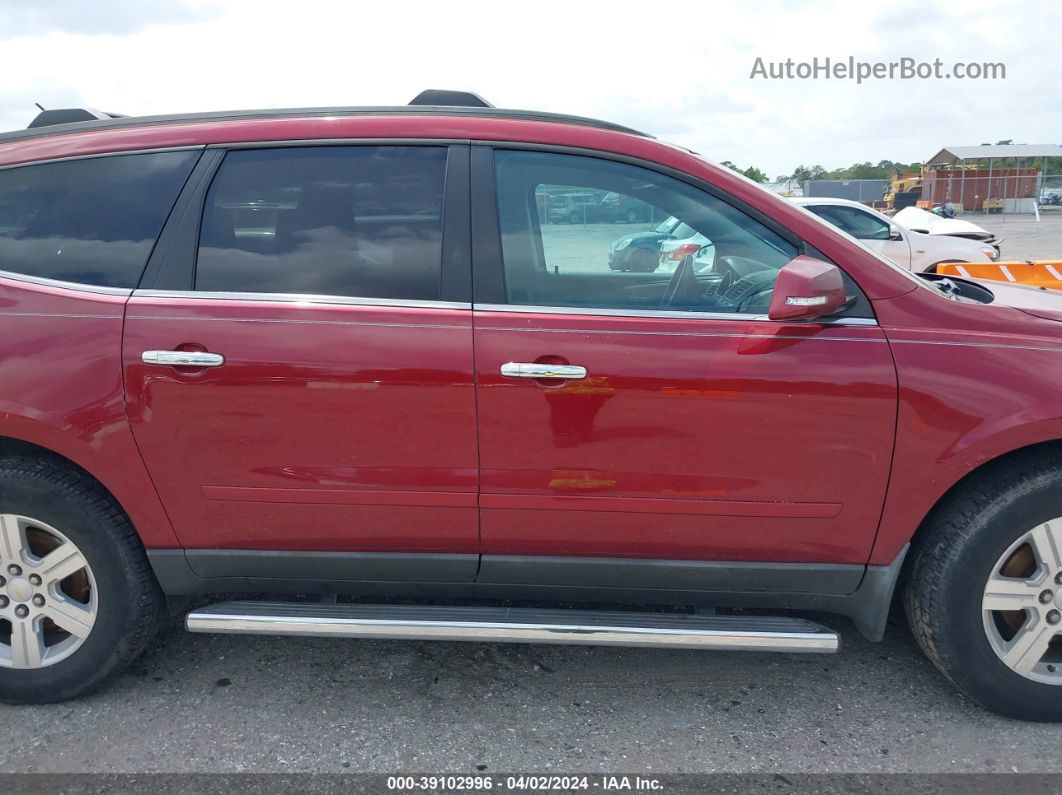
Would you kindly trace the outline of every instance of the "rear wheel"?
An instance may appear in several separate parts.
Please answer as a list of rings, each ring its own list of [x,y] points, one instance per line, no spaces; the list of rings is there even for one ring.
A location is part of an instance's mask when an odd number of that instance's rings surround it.
[[[149,640],[163,601],[137,536],[123,513],[97,484],[81,472],[49,459],[0,459],[0,701],[11,703],[44,703],[72,698],[120,670],[139,654]]]
[[[969,696],[999,714],[1027,720],[1062,721],[1062,455],[1036,452],[975,477],[937,510],[925,529],[911,572],[904,603],[914,635],[934,664]]]

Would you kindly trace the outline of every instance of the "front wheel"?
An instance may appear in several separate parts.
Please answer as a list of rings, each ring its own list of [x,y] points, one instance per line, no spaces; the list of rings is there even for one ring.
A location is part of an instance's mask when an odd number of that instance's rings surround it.
[[[139,541],[127,518],[96,482],[73,468],[48,459],[9,458],[0,460],[0,701],[10,703],[42,703],[66,700],[90,689],[131,662],[147,644],[164,602]]]
[[[1041,452],[1018,458],[975,477],[940,505],[923,530],[905,594],[905,607],[915,638],[935,665],[965,693],[993,711],[1014,718],[1041,721],[1062,721],[1062,454]]]

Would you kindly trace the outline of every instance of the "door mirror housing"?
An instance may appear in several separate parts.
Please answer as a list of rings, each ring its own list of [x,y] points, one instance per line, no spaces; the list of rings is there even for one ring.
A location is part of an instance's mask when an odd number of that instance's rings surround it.
[[[807,256],[798,256],[780,269],[771,298],[768,317],[772,320],[808,320],[832,314],[842,308],[847,299],[842,273],[835,265]]]
[[[902,232],[900,231],[899,227],[893,224],[889,228],[889,233],[888,240],[893,241],[899,241],[903,240]]]

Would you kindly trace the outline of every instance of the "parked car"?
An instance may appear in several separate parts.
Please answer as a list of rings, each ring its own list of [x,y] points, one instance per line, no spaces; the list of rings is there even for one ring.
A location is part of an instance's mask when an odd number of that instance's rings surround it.
[[[597,219],[597,210],[602,198],[600,194],[587,192],[588,193],[575,193],[553,194],[548,196],[548,213],[547,220],[551,223],[588,223]]]
[[[649,221],[653,219],[652,207],[647,203],[621,193],[611,192],[603,197],[597,210],[597,217],[603,221],[612,221],[630,224],[642,221]]]
[[[993,262],[999,257],[998,249],[990,243],[947,235],[930,234],[906,228],[900,222],[858,202],[831,198],[800,198],[793,201],[860,240],[866,245],[904,268],[917,272],[933,272],[938,264],[946,262]],[[940,223],[949,221],[926,213]]]
[[[948,204],[931,212],[918,207],[910,207],[902,209],[893,216],[893,220],[901,226],[912,231],[930,235],[938,235],[962,238],[977,241],[992,246],[998,255],[1000,251],[1000,241],[995,234],[984,228],[965,219],[956,218],[954,205]]]
[[[72,121],[53,111],[0,141],[0,445],[0,700],[53,702],[85,692],[127,665],[145,648],[167,600],[197,596],[185,626],[195,632],[567,643],[823,653],[838,650],[837,631],[791,613],[805,609],[847,616],[868,639],[879,640],[898,599],[925,654],[962,690],[995,712],[1032,720],[1062,719],[1062,418],[1059,411],[1062,297],[1048,291],[909,272],[802,208],[699,156],[604,121],[484,107],[478,99],[427,94],[419,107],[239,112]],[[666,275],[608,270],[596,230],[552,230],[531,209],[543,183],[635,196],[712,241],[712,267],[697,272],[693,253]],[[486,599],[645,606],[637,611],[481,606]],[[350,602],[347,597],[418,597],[418,604]]]
[[[645,203],[625,195],[614,192],[608,192],[603,195],[599,192],[554,194],[550,196],[547,217],[549,223],[613,223],[617,222],[632,223],[652,219],[651,207]]]
[[[608,264],[611,270],[647,273],[656,271],[663,265],[665,270],[674,268],[673,262],[682,260],[685,255],[696,252],[709,242],[691,227],[673,216],[667,218],[651,231],[634,233],[621,237],[610,245]],[[661,256],[666,246],[668,258]]]

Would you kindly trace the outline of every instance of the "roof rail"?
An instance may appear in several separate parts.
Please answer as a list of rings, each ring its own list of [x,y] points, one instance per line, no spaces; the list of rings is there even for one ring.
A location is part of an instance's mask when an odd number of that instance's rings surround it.
[[[433,89],[429,89],[421,92],[412,100],[408,104],[412,106],[420,105],[437,106],[449,106],[493,108],[494,106],[475,93],[471,92]]]
[[[394,106],[273,109],[207,112],[142,116],[126,116],[83,109],[72,109],[42,112],[27,129],[0,133],[0,143],[29,139],[39,137],[78,133],[106,129],[166,124],[277,118],[337,116],[370,116],[377,115],[400,116],[458,116],[566,123],[626,133],[648,138],[653,136],[614,123],[574,116],[544,112],[495,108],[491,106],[448,105],[404,105]],[[45,115],[61,113],[78,113],[75,119]]]
[[[43,110],[32,120],[27,129],[79,122],[119,118],[126,118],[123,114],[104,112],[93,109],[80,108]]]

